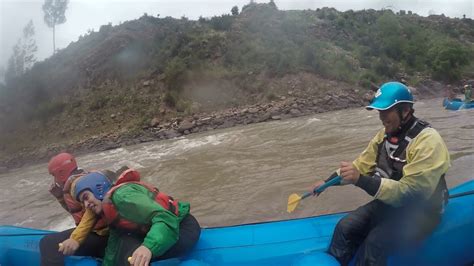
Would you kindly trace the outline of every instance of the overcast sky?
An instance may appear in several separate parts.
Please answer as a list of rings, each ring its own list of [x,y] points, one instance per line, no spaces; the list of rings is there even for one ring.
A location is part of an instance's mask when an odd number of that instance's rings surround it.
[[[155,16],[160,13],[160,17],[170,16],[178,18],[185,16],[191,19],[196,19],[200,16],[207,17],[229,13],[231,8],[236,4],[240,9],[250,0],[122,0],[70,0],[66,14],[67,22],[56,27],[56,48],[64,48],[70,43],[77,40],[79,36],[85,34],[90,29],[98,30],[100,26],[110,22],[114,25],[124,21],[136,19],[145,13]],[[303,9],[314,9],[324,7],[333,7],[340,11],[352,10],[390,8],[395,11],[402,10],[410,10],[420,15],[425,16],[432,14],[444,14],[450,17],[461,17],[465,14],[468,18],[473,18],[474,10],[474,0],[439,0],[435,1],[417,0],[341,0],[337,1],[313,0],[274,0],[280,10]],[[40,61],[52,54],[52,30],[46,26],[43,20],[42,6],[45,0],[0,0],[0,67],[5,66],[12,51],[13,46],[21,35],[23,28],[31,18],[35,26],[38,49],[37,57]],[[266,0],[256,0],[257,3],[269,2]]]

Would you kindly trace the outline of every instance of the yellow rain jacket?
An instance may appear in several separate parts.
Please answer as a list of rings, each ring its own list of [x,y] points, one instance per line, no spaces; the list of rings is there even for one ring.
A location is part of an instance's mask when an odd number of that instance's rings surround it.
[[[447,171],[450,166],[450,158],[448,150],[442,138],[435,129],[428,127],[422,130],[409,144],[405,150],[407,163],[403,168],[403,175],[399,181],[386,178],[381,178],[381,183],[374,197],[379,200],[394,207],[402,207],[404,198],[414,194],[420,195],[427,200],[432,196],[441,178]],[[384,140],[385,130],[381,129],[371,141],[368,146],[353,163],[354,167],[357,168],[361,175],[370,176],[374,173],[379,146]]]
[[[74,239],[75,240],[80,244],[82,244],[88,235],[91,231],[95,232],[97,235],[104,236],[108,235],[109,230],[108,227],[101,229],[94,229],[94,226],[98,219],[96,215],[92,210],[88,209],[86,209],[84,214],[79,224],[78,225],[71,234],[70,238]]]

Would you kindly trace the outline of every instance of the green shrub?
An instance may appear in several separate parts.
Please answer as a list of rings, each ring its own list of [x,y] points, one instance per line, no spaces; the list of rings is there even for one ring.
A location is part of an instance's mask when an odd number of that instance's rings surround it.
[[[214,30],[221,31],[227,31],[231,28],[234,18],[232,15],[224,15],[220,16],[213,16],[209,22],[211,26]]]
[[[178,100],[175,92],[172,92],[168,91],[167,93],[166,91],[164,98],[163,97],[163,102],[168,106],[173,108],[174,107],[176,106]]]
[[[89,110],[94,111],[96,111],[102,109],[106,106],[110,99],[105,95],[98,95],[94,97],[93,97],[88,106]]]
[[[165,83],[169,91],[170,90],[174,90],[178,91],[181,90],[181,86],[183,85],[185,78],[187,67],[183,59],[176,57],[168,63],[164,72],[165,76]]]
[[[372,87],[372,84],[377,84],[379,80],[375,74],[371,72],[365,72],[360,76],[359,81],[359,85],[364,88],[369,89]]]
[[[191,105],[189,102],[182,99],[179,99],[176,104],[176,111],[178,112],[185,113],[189,113]]]
[[[54,116],[59,114],[62,113],[66,106],[67,105],[63,102],[59,101],[53,101],[49,102],[43,102],[38,105],[36,109],[32,111],[29,115],[30,119],[36,119],[44,122],[48,120]]]
[[[272,101],[278,100],[279,99],[275,93],[271,92],[269,92],[266,96],[267,100]]]
[[[453,41],[445,40],[439,40],[434,43],[428,52],[430,67],[431,65],[432,74],[435,79],[450,81],[461,79],[460,78],[462,67],[469,64],[471,55],[468,50],[458,43]]]
[[[386,57],[382,57],[374,60],[373,64],[373,68],[376,74],[387,77],[388,78],[394,78],[397,73],[399,69],[398,66]]]

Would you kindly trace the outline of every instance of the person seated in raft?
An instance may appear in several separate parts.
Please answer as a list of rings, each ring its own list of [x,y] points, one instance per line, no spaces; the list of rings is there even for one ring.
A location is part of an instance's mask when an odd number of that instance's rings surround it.
[[[53,181],[50,187],[49,191],[57,200],[61,205],[74,219],[76,227],[60,232],[49,234],[42,238],[39,245],[40,253],[40,264],[43,266],[55,266],[64,265],[64,259],[65,255],[91,256],[100,258],[103,257],[107,241],[108,231],[107,225],[103,219],[97,220],[95,214],[91,211],[85,210],[81,204],[71,197],[69,192],[72,181],[88,173],[84,170],[79,168],[73,155],[66,153],[61,153],[52,157],[48,164],[48,171],[53,177]]]
[[[472,100],[472,85],[470,84],[466,84],[464,87],[464,92],[465,100],[464,98],[465,103],[470,103]]]
[[[396,82],[388,82],[381,86],[367,109],[379,111],[379,118],[384,126],[354,162],[341,162],[340,167],[326,182],[339,174],[342,178],[341,185],[352,184],[361,188],[375,199],[344,216],[337,224],[328,251],[334,257],[343,265],[348,265],[355,255],[355,265],[386,265],[388,256],[425,238],[432,233],[439,222],[448,198],[446,182],[444,176],[450,166],[450,159],[448,150],[440,134],[427,123],[414,116],[413,97],[409,89],[403,84]],[[316,190],[325,181],[318,181],[315,185]]]
[[[100,173],[93,173],[83,176],[75,182],[72,192],[72,196],[83,204],[87,209],[91,210],[98,216],[104,218],[110,229],[110,233],[103,262],[104,266],[111,265],[147,265],[152,261],[181,256],[192,249],[199,239],[201,229],[196,219],[190,214],[190,203],[175,200],[171,197],[148,184],[140,181],[140,174],[131,168],[122,173],[114,184],[104,175]]]

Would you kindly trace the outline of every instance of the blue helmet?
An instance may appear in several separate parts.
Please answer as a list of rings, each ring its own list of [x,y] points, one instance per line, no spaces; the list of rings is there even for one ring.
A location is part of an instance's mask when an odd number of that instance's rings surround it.
[[[414,103],[413,96],[411,92],[406,85],[399,82],[387,82],[380,87],[377,91],[375,95],[371,102],[365,109],[372,110],[374,109],[379,110],[386,110],[396,105],[396,104],[405,102],[408,103]]]
[[[79,197],[80,193],[86,190],[91,191],[97,199],[102,200],[107,192],[109,191],[112,185],[111,181],[103,174],[99,172],[93,172],[80,177],[76,182],[75,187],[73,193],[74,198],[78,201],[80,201],[78,197]]]

